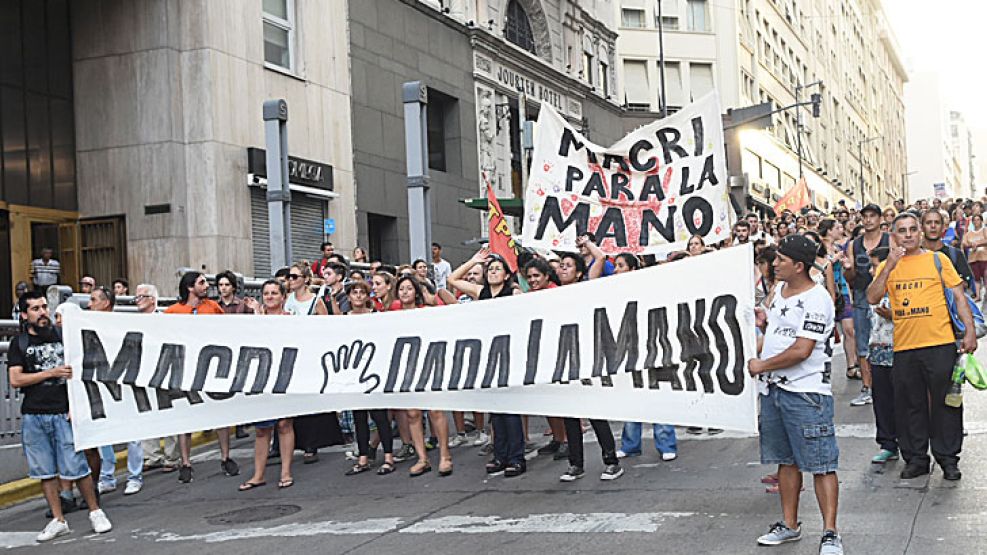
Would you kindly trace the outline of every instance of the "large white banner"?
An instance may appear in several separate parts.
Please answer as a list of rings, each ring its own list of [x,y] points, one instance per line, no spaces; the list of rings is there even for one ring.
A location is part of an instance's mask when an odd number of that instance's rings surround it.
[[[233,316],[100,313],[78,310],[65,311],[63,332],[67,362],[74,368],[69,385],[73,425],[80,448],[310,413],[359,408],[422,408],[584,417],[716,427],[751,432],[755,430],[756,389],[746,371],[746,361],[754,355],[752,252],[744,246],[622,275],[514,297],[453,306],[345,317]]]
[[[543,104],[538,118],[531,170],[525,195],[522,243],[525,247],[575,251],[577,236],[591,231],[605,253],[659,254],[684,249],[690,236],[698,233],[709,244],[729,237],[734,216],[730,203],[722,125],[718,97],[713,92],[676,113],[639,128],[608,148],[593,144],[573,128],[548,105]]]

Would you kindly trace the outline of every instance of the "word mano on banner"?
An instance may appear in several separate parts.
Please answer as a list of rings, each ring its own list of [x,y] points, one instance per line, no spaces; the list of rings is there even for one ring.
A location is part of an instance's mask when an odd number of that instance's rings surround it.
[[[77,447],[81,448],[309,413],[363,408],[420,408],[585,417],[717,427],[752,432],[755,428],[756,391],[746,371],[746,361],[754,356],[752,280],[721,280],[721,268],[730,267],[740,276],[754,275],[749,245],[623,275],[497,300],[360,317],[331,317],[302,320],[292,317],[240,315],[208,316],[122,314],[67,310],[63,318],[66,359],[74,370],[69,389]]]
[[[669,117],[638,128],[607,149],[589,142],[550,107],[543,104],[538,120],[532,167],[525,195],[522,241],[525,247],[538,247],[554,250],[577,251],[576,237],[591,231],[604,253],[656,254],[685,249],[690,236],[701,235],[707,243],[728,238],[734,215],[729,199],[722,125],[718,98],[714,92]]]

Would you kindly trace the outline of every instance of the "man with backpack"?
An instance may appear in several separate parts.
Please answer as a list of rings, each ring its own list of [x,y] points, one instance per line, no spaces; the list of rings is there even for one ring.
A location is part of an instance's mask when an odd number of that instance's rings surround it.
[[[30,478],[41,480],[42,488],[53,517],[36,539],[40,542],[49,541],[72,531],[65,520],[59,495],[59,480],[75,481],[90,510],[89,517],[93,530],[98,533],[108,532],[113,527],[99,505],[89,465],[83,452],[76,450],[69,415],[67,380],[72,376],[72,367],[65,365],[62,339],[51,320],[44,294],[39,291],[27,291],[18,300],[21,319],[26,322],[26,330],[11,340],[8,360],[10,385],[21,389],[23,397],[21,408],[22,442],[28,463]]]

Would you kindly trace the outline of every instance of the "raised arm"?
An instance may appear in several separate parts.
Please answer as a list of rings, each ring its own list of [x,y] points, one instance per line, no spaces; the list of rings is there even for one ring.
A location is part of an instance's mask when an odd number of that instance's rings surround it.
[[[576,241],[578,247],[586,246],[593,258],[593,263],[588,272],[587,279],[595,279],[600,277],[603,272],[606,260],[606,256],[600,248],[595,243],[591,241],[585,236],[580,236]]]
[[[447,279],[447,287],[450,286],[474,299],[478,298],[482,290],[482,285],[474,284],[464,279],[469,270],[477,263],[485,264],[490,254],[489,248],[481,248],[478,252],[473,255],[469,260],[454,270]]]

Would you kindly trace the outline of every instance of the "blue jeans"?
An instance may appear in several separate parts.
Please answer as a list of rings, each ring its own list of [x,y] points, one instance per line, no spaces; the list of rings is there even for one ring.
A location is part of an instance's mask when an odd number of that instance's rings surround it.
[[[624,453],[632,455],[640,454],[642,451],[642,424],[639,422],[626,422],[623,427],[621,439],[621,449]],[[653,424],[654,441],[656,450],[662,454],[669,453],[677,453],[677,440],[674,426],[661,424]]]
[[[770,385],[768,394],[761,396],[759,421],[761,464],[796,465],[800,471],[815,474],[824,474],[835,472],[838,466],[839,451],[835,434],[833,397],[829,395],[789,391],[775,385]]]
[[[91,473],[83,452],[76,450],[71,426],[66,413],[61,414],[22,414],[22,444],[28,463],[28,476],[33,479],[45,480],[57,477],[68,480],[83,479]]]
[[[128,482],[132,481],[142,483],[143,448],[140,441],[132,441],[127,444],[128,456],[127,462],[128,474]],[[116,487],[117,483],[115,475],[116,456],[112,446],[104,446],[100,448],[101,464],[99,482],[112,487]]]
[[[492,413],[490,419],[492,428],[494,432],[494,458],[506,464],[525,464],[524,453],[524,435],[522,419],[520,415],[514,414],[508,414]]]
[[[871,327],[870,318],[871,308],[867,301],[865,292],[855,290],[853,296],[853,319],[857,356],[866,358],[869,354],[869,343]]]

